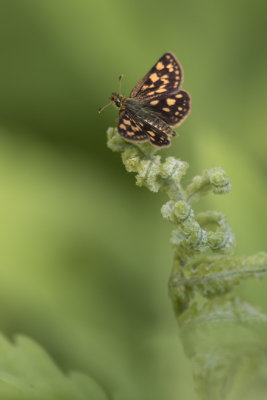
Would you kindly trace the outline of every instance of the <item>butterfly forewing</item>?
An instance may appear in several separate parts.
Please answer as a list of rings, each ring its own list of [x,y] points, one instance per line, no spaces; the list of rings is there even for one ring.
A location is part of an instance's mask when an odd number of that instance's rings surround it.
[[[154,98],[160,98],[172,93],[178,91],[183,79],[183,73],[181,65],[173,54],[169,52],[164,54],[151,69],[139,83],[135,86],[130,95],[130,97],[134,97],[138,99],[141,104],[145,104],[150,100]]]

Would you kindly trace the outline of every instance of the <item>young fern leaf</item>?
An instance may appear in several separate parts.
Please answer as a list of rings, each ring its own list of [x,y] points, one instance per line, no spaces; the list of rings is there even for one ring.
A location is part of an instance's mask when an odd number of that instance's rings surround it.
[[[174,260],[169,282],[169,291],[180,330],[181,338],[186,354],[192,361],[195,387],[200,399],[207,400],[225,400],[230,393],[233,397],[238,394],[239,388],[236,382],[244,382],[255,373],[263,360],[266,349],[264,341],[267,332],[267,317],[231,292],[234,287],[247,278],[262,278],[267,269],[267,254],[262,252],[248,257],[234,255],[235,238],[225,216],[221,212],[207,211],[196,214],[192,206],[193,201],[210,192],[217,194],[225,194],[230,191],[231,185],[227,174],[219,167],[206,170],[199,176],[194,177],[189,185],[184,188],[181,183],[188,167],[187,163],[172,157],[162,160],[160,156],[155,154],[155,148],[148,144],[129,144],[122,139],[116,129],[109,128],[107,134],[107,145],[113,151],[121,153],[123,163],[127,171],[136,173],[136,185],[146,187],[152,192],[164,191],[170,199],[161,207],[162,216],[174,225],[170,240],[174,249]]]

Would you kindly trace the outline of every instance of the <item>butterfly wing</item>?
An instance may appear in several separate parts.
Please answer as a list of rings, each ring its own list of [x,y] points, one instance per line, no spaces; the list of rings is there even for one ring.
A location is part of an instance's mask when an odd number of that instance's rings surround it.
[[[174,94],[165,96],[160,98],[151,100],[148,104],[145,105],[145,108],[150,110],[151,112],[155,113],[169,125],[173,127],[179,126],[183,121],[189,114],[191,110],[191,98],[188,92],[182,90],[178,91],[180,92]]]
[[[163,55],[145,76],[133,89],[129,97],[134,97],[139,99],[140,103],[146,103],[150,100],[154,98],[158,98],[178,91],[182,83],[183,77],[183,73],[182,68],[179,62],[176,58],[172,53],[168,52]]]
[[[119,134],[126,140],[132,142],[144,142],[150,140],[151,144],[152,144],[158,147],[168,147],[171,143],[167,134],[161,131],[155,127],[136,119],[128,110],[122,110],[119,115],[119,119],[118,130]]]
[[[130,141],[134,141],[143,142],[148,140],[149,139],[144,128],[144,123],[135,119],[134,118],[129,111],[125,110],[121,110],[119,114],[119,118],[118,131],[121,136],[126,140]]]
[[[180,89],[183,79],[183,72],[180,63],[172,53],[168,52],[163,55],[141,81],[135,86],[130,95],[130,97],[134,97],[146,108],[157,114],[162,119],[170,126],[179,126],[189,114],[191,109],[191,98],[188,92]]]
[[[139,83],[133,89],[129,98],[134,98],[141,106],[149,112],[145,114],[137,116],[130,108],[128,103],[128,108],[121,110],[119,118],[119,125],[118,130],[121,136],[125,139],[129,141],[141,142],[149,140],[154,145],[160,147],[166,147],[170,145],[170,136],[175,134],[168,125],[177,126],[186,118],[190,111],[191,105],[190,95],[185,91],[180,89],[183,78],[183,72],[180,63],[172,53],[168,52],[163,55]]]
[[[147,129],[147,134],[149,135],[149,139],[152,145],[163,148],[164,147],[169,147],[171,143],[171,142],[168,135],[152,126],[148,126]]]

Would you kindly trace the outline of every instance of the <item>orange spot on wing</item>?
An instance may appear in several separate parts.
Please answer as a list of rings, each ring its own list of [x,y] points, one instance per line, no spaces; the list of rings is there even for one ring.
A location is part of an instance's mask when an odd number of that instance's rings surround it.
[[[169,72],[173,72],[174,70],[173,66],[170,62],[167,66],[167,67],[169,71]]]
[[[152,82],[156,82],[159,78],[157,74],[156,73],[152,73],[154,74],[151,74],[149,78],[150,78]]]
[[[164,65],[161,61],[157,63],[156,68],[158,70],[162,70],[164,67]]]
[[[166,89],[165,88],[161,88],[155,91],[158,93],[162,93],[166,91]]]
[[[176,100],[171,98],[167,98],[167,100],[166,101],[169,106],[171,106],[175,104],[176,102]]]

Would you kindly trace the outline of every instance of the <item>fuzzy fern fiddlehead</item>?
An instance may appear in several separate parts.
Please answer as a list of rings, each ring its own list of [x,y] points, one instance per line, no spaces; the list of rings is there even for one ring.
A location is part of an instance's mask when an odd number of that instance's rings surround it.
[[[267,329],[267,317],[233,293],[233,288],[246,278],[262,278],[267,269],[267,254],[262,252],[249,257],[235,256],[235,238],[224,214],[214,211],[194,212],[193,202],[210,192],[217,194],[225,194],[230,191],[231,185],[228,176],[221,168],[217,167],[206,170],[199,176],[194,177],[188,187],[183,187],[181,181],[187,170],[189,164],[173,157],[168,157],[164,160],[155,153],[155,149],[148,143],[136,145],[125,142],[118,134],[116,129],[110,128],[108,132],[108,147],[112,150],[121,153],[123,163],[127,171],[136,173],[136,185],[146,187],[152,192],[164,191],[169,199],[161,208],[162,216],[174,226],[170,239],[174,249],[174,261],[169,280],[169,292],[180,329],[181,337],[186,354],[192,361],[195,386],[200,399],[205,400],[222,400],[232,393],[238,392],[237,382],[256,371],[262,360],[266,351],[261,336]]]

